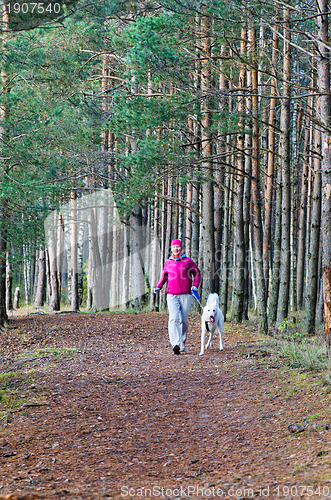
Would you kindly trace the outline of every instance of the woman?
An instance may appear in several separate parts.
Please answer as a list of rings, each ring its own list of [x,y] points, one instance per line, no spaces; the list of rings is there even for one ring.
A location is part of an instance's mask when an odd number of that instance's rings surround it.
[[[185,350],[188,328],[188,315],[192,300],[192,291],[197,291],[201,278],[200,271],[195,263],[182,252],[182,242],[178,239],[174,239],[171,244],[171,250],[172,254],[170,258],[166,260],[161,279],[155,288],[154,293],[159,292],[162,288],[166,281],[168,281],[167,292],[167,301],[169,312],[169,321],[168,326],[170,342],[173,348],[174,353],[178,355]],[[192,286],[192,278],[195,279]]]

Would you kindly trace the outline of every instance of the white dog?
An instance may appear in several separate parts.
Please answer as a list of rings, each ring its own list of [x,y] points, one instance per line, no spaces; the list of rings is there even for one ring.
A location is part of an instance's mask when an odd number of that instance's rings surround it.
[[[213,346],[213,336],[217,327],[219,331],[220,341],[220,350],[223,350],[222,335],[223,331],[224,317],[222,312],[219,307],[219,297],[217,293],[209,294],[206,305],[203,310],[201,321],[201,350],[200,355],[204,355],[204,348],[206,332],[208,331],[210,334],[208,342],[206,346],[207,349]]]

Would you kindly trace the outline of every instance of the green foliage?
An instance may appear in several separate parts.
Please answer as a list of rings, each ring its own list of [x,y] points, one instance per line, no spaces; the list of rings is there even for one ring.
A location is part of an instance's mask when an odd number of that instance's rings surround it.
[[[30,358],[32,354],[33,356],[34,357],[40,357],[42,358],[52,356],[58,357],[66,355],[71,355],[75,353],[76,353],[77,349],[73,348],[41,348],[43,349],[38,349],[32,352],[29,352],[22,355],[22,358],[27,357],[25,358]]]
[[[6,108],[6,117],[4,123],[4,139],[1,150],[2,156],[6,159],[0,177],[0,202],[6,207],[7,231],[9,241],[14,245],[43,238],[43,222],[49,211],[57,206],[61,197],[66,197],[72,185],[77,186],[77,177],[87,164],[100,163],[100,108],[95,112],[93,103],[85,100],[83,92],[91,92],[89,79],[97,64],[84,65],[90,55],[80,50],[82,40],[87,41],[91,32],[88,23],[77,22],[70,25],[70,30],[63,27],[53,30],[35,30],[24,33],[17,33],[6,41],[6,51],[1,54],[1,66],[7,72],[10,83],[4,104]]]
[[[197,0],[165,0],[162,5],[151,2],[112,0],[97,2],[82,0],[73,7],[66,7],[67,18],[48,29],[40,28],[10,35],[5,41],[5,48],[0,55],[1,70],[8,75],[9,91],[2,94],[2,103],[7,110],[1,152],[4,161],[0,176],[0,203],[5,206],[8,237],[13,246],[29,243],[43,238],[43,222],[48,213],[66,199],[72,188],[84,189],[84,177],[91,176],[96,186],[109,186],[106,176],[111,166],[116,182],[111,184],[122,217],[149,200],[159,187],[164,177],[177,176],[183,184],[188,183],[193,168],[197,179],[204,181],[206,175],[201,167],[196,134],[187,126],[190,118],[201,127],[201,83],[200,66],[204,33],[200,20],[204,3]],[[213,116],[211,131],[215,138],[222,134],[237,133],[239,116],[235,113],[236,87],[239,65],[240,32],[244,2],[228,2],[224,0],[211,0],[206,6],[213,33],[212,57],[209,62],[214,80],[208,98]],[[253,1],[244,15],[255,22],[266,16],[275,15],[274,5],[265,6],[263,13]],[[217,84],[221,69],[231,82],[232,97],[225,106]],[[117,140],[102,152],[102,133],[109,131]],[[270,50],[261,51],[259,65],[270,67]],[[300,334],[287,324],[283,331],[300,341]],[[263,34],[267,42],[271,42],[272,32],[266,22]],[[221,46],[229,47],[227,57],[221,57]],[[105,85],[102,71],[105,63],[108,71]],[[301,76],[302,84],[307,85],[307,73]]]
[[[287,318],[285,320],[281,322],[278,326],[279,330],[282,334],[282,336],[289,339],[293,341],[301,342],[301,341],[304,337],[302,333],[298,331],[297,327],[296,322],[292,321]]]
[[[153,78],[156,77],[156,84],[158,81],[164,83],[164,75],[168,76],[164,71],[169,71],[173,75],[184,73],[187,68],[188,62],[187,58],[181,57],[180,50],[179,29],[179,18],[174,16],[171,12],[166,11],[157,16],[139,18],[128,31],[127,36],[131,46],[131,50],[128,55],[128,64],[134,74],[142,79],[146,78],[146,68],[153,70]],[[158,73],[157,77],[154,71]]]
[[[152,2],[143,4],[118,0],[92,4],[82,0],[62,24],[55,24],[52,30],[42,28],[15,34],[6,40],[6,49],[0,56],[0,63],[10,80],[10,91],[5,96],[5,104],[8,111],[5,124],[6,140],[2,149],[3,156],[7,158],[3,174],[0,178],[1,200],[8,205],[9,239],[14,243],[43,237],[43,221],[49,210],[56,207],[61,199],[65,199],[73,186],[83,186],[80,179],[92,170],[103,175],[110,160],[115,164],[119,182],[113,186],[123,216],[137,205],[142,204],[153,194],[166,170],[180,176],[181,182],[188,182],[188,171],[196,159],[196,155],[190,144],[192,140],[187,123],[188,116],[200,117],[200,96],[194,84],[192,75],[197,54],[195,17],[202,7],[199,2],[182,3],[167,1],[162,8]],[[214,1],[207,8],[215,17],[215,46],[219,47],[223,39],[222,24],[216,20],[231,9],[226,2]],[[110,66],[116,79],[110,82],[108,91],[101,93],[101,72],[105,52],[110,55]],[[101,133],[109,129],[117,139],[116,153],[101,154]],[[219,133],[228,110],[219,110],[216,97],[213,103],[217,116],[213,130],[215,134]],[[233,127],[238,122],[234,116]],[[125,22],[129,18],[135,22]]]

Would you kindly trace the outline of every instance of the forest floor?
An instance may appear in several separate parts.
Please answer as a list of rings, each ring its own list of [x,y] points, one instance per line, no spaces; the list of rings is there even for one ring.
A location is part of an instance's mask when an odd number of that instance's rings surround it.
[[[239,326],[227,322],[224,327],[224,352],[217,350],[218,338],[204,356],[199,356],[200,329],[198,316],[191,317],[187,353],[175,357],[168,343],[167,315],[159,313],[76,314],[68,313],[12,317],[8,328],[0,334],[1,361],[0,394],[0,499],[10,499],[185,498],[263,499],[331,498],[331,472],[330,387],[323,385],[321,373],[310,373],[294,367],[278,351],[273,338],[260,336],[251,321]]]

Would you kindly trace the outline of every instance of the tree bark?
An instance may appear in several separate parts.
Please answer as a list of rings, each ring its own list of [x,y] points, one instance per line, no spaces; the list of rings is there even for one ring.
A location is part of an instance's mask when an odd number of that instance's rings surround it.
[[[277,85],[277,80],[275,75],[277,66],[278,50],[278,34],[276,29],[273,34],[272,55],[272,68],[273,75],[271,79],[270,104],[268,128],[268,149],[267,174],[265,186],[265,200],[264,223],[263,251],[264,261],[264,273],[265,281],[266,301],[269,293],[269,279],[271,252],[271,240],[272,218],[272,211],[274,196],[274,191],[273,187],[274,183],[275,142],[276,105]]]
[[[277,321],[281,322],[286,319],[288,315],[290,276],[290,265],[291,261],[290,244],[290,224],[291,202],[290,160],[290,77],[291,53],[290,38],[291,34],[290,29],[290,14],[288,9],[284,8],[283,13],[284,23],[284,38],[283,83],[281,106],[280,128],[281,132],[281,143],[280,147],[282,178],[282,233],[281,256],[280,283],[277,316]]]
[[[235,202],[234,227],[235,261],[232,306],[232,319],[237,323],[241,323],[243,319],[244,305],[245,281],[245,259],[246,255],[244,227],[243,201],[244,195],[244,183],[245,161],[244,151],[245,151],[244,117],[245,105],[245,95],[243,90],[246,84],[246,67],[244,62],[240,64],[238,98],[239,132],[237,140],[238,155],[237,156],[237,172],[235,175],[235,191],[236,195]],[[246,55],[246,39],[247,33],[244,21],[241,30],[241,47],[240,52],[243,59]]]
[[[12,311],[13,307],[12,298],[12,284],[13,280],[12,275],[12,265],[9,253],[7,250],[6,255],[6,307],[7,311]]]
[[[49,238],[48,251],[49,266],[50,280],[50,311],[60,311],[60,290],[58,274],[57,255],[57,226],[59,223],[59,215],[57,211],[54,211],[53,218],[53,229]]]
[[[38,254],[38,277],[36,293],[34,302],[34,306],[38,308],[43,307],[46,297],[46,261],[45,250],[42,248],[40,248]]]
[[[233,189],[233,177],[232,172],[228,172],[226,176],[224,190],[225,190],[224,201],[223,235],[222,248],[221,280],[220,295],[220,307],[226,321],[228,305],[228,292],[229,270],[229,259],[231,236],[232,209],[231,202],[231,192]]]
[[[185,228],[186,226],[185,237],[185,244],[186,250],[188,255],[191,256],[192,233],[192,212],[188,209],[186,209],[186,221]],[[192,194],[193,190],[192,185],[192,181],[188,181],[190,182],[187,184],[186,199],[186,203],[188,206],[192,206]],[[192,170],[194,169],[191,169],[191,179],[192,177]]]
[[[211,101],[211,36],[210,18],[207,16],[202,16],[201,25],[201,30],[203,37],[201,45],[202,49],[201,72],[201,92],[202,98],[201,102],[202,126],[202,132],[201,136],[202,144],[202,148],[201,152],[203,161],[203,173],[206,179],[203,184],[203,218],[202,222],[203,238],[203,274],[202,297],[206,298],[209,293],[215,292],[215,252],[214,229],[214,198],[213,175],[213,165],[211,160],[212,152],[212,143],[211,126],[212,122]],[[206,5],[203,5],[203,11],[206,12]]]
[[[20,288],[18,287],[16,287],[14,295],[14,302],[13,307],[15,310],[19,309],[20,305]]]
[[[322,134],[322,222],[323,256],[322,262],[323,272],[323,287],[324,305],[325,323],[326,345],[328,358],[331,359],[331,127],[330,72],[330,54],[329,47],[328,20],[329,4],[328,0],[317,0],[318,49],[318,83],[320,96],[321,112]]]
[[[63,213],[60,212],[59,214],[57,242],[56,245],[57,256],[56,260],[57,264],[57,272],[59,287],[59,293],[60,299],[62,292],[62,286],[66,284],[66,283],[63,283],[65,277],[64,274],[64,270],[65,264],[67,265],[66,261],[65,244],[65,226]],[[71,294],[71,279],[70,284],[67,278],[67,284],[69,290]]]
[[[251,201],[251,188],[252,166],[252,138],[251,134],[252,122],[251,116],[252,100],[250,93],[246,97],[246,116],[245,123],[246,127],[245,138],[245,167],[244,190],[244,201],[243,210],[244,228],[245,250],[245,280],[244,303],[244,309],[243,313],[244,319],[248,320],[248,312],[251,286],[250,273],[250,223],[251,217],[250,213]],[[247,89],[251,88],[251,69],[247,67]]]
[[[0,207],[0,327],[1,327],[7,324],[8,320],[6,308],[6,262],[7,240],[7,232],[6,223],[7,211],[6,202],[2,200]],[[6,103],[0,102],[0,144],[1,148],[6,136],[6,132],[5,127],[6,127],[7,107]],[[7,94],[9,93],[9,77],[5,69],[1,69],[1,87],[2,93]],[[2,30],[8,30],[9,24],[9,13],[7,4],[3,3],[2,8]],[[5,54],[6,46],[5,38],[4,36],[1,46],[3,54]]]
[[[281,243],[282,217],[282,190],[281,183],[277,179],[276,202],[275,224],[274,239],[273,261],[272,270],[272,277],[270,294],[269,299],[269,322],[271,325],[275,323],[277,319],[277,312],[279,292],[280,276]]]
[[[132,274],[134,299],[132,301],[132,305],[135,310],[141,310],[146,301],[145,278],[145,273],[144,264],[141,253],[142,247],[142,216],[141,209],[137,209],[131,217],[132,237]]]
[[[78,284],[78,236],[77,223],[78,225],[77,216],[77,195],[75,189],[71,193],[71,243],[70,247],[71,253],[71,307],[72,311],[77,312],[79,309]]]
[[[298,223],[298,241],[297,264],[297,308],[301,311],[303,304],[304,273],[305,265],[306,232],[307,202],[307,195],[308,163],[308,149],[310,145],[309,140],[310,133],[309,126],[306,126],[305,132],[304,149],[304,154],[301,178],[301,188]]]
[[[315,325],[317,297],[319,274],[319,253],[320,245],[321,211],[321,162],[320,158],[321,152],[321,131],[316,129],[314,136],[315,136],[314,145],[314,152],[315,156],[314,161],[314,180],[313,189],[312,210],[310,238],[310,244],[307,265],[307,287],[305,305],[305,313],[304,322],[306,331],[310,334],[314,332]]]
[[[300,133],[301,113],[299,110],[297,101],[293,104],[292,123],[292,151],[291,155],[292,159],[291,164],[292,165],[291,172],[291,202],[290,225],[290,254],[291,258],[290,265],[290,281],[291,285],[290,290],[290,306],[292,315],[295,315],[297,308],[297,280],[296,282],[297,274],[297,222],[298,200],[298,156]]]
[[[123,277],[122,286],[122,305],[124,309],[128,308],[130,304],[130,245],[130,232],[128,224],[124,224],[123,233],[123,274],[122,279]]]
[[[217,168],[215,173],[214,204],[215,211],[214,215],[215,237],[215,290],[220,291],[221,281],[222,245],[224,211],[224,182],[225,176],[224,167],[226,151],[226,138],[220,126],[218,132],[218,139],[216,143],[217,163]],[[220,92],[225,94],[228,87],[228,82],[223,68],[221,64],[220,71],[219,86]],[[221,96],[219,105],[220,111],[225,115],[224,111],[226,98]],[[221,50],[222,57],[226,54],[224,45]]]
[[[2,205],[0,208],[0,327],[6,325],[8,321],[7,313],[6,308],[6,260],[7,240],[7,236],[5,228],[5,217],[3,217],[5,210]]]
[[[253,54],[254,64],[252,68],[252,118],[253,122],[252,145],[252,183],[251,187],[252,191],[252,224],[254,240],[254,255],[256,275],[256,288],[259,325],[260,330],[267,334],[268,328],[265,293],[265,284],[263,268],[263,252],[262,229],[261,207],[260,188],[260,172],[259,137],[259,113],[258,90],[258,72],[256,68],[256,31],[254,27],[249,28],[249,40]]]
[[[151,274],[151,284],[150,307],[151,311],[159,311],[159,294],[154,294],[153,290],[157,283],[161,271],[159,258],[156,246],[158,246],[158,223],[159,213],[158,200],[156,195],[154,201],[154,210],[153,227],[152,236],[153,246],[152,251]],[[189,245],[189,239],[186,239],[186,245]]]

